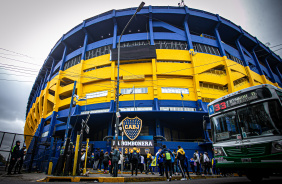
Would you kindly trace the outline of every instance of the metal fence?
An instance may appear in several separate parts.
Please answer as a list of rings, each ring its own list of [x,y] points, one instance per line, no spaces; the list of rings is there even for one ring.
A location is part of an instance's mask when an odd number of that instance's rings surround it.
[[[45,138],[28,135],[21,134],[8,132],[4,132],[0,131],[0,173],[7,172],[11,156],[11,152],[14,145],[16,145],[16,141],[20,140],[20,149],[27,144],[30,146],[26,150],[23,162],[23,170],[28,172],[35,171],[47,172],[48,168],[48,163],[52,160],[55,166],[56,164],[63,141],[52,138],[49,140]]]
[[[4,172],[7,171],[7,170],[11,156],[11,152],[13,147],[16,143],[16,141],[20,141],[21,142],[20,147],[21,148],[24,146],[26,146],[26,142],[30,142],[33,140],[37,139],[37,137],[33,137],[35,136],[21,134],[8,132],[4,132],[0,131],[0,172]],[[26,156],[30,155],[32,153],[30,152],[26,152]],[[26,169],[25,167],[24,169]]]

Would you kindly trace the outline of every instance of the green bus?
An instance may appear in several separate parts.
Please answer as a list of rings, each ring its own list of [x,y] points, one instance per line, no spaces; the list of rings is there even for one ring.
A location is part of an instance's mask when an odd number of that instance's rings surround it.
[[[216,166],[222,173],[235,173],[235,172],[246,175],[251,181],[260,181],[264,177],[268,177],[274,174],[282,174],[282,91],[281,89],[269,84],[265,84],[247,88],[222,97],[208,104],[208,108],[211,128],[210,127],[211,140],[213,143],[214,156],[217,161]],[[205,123],[204,122],[204,127],[206,130]]]

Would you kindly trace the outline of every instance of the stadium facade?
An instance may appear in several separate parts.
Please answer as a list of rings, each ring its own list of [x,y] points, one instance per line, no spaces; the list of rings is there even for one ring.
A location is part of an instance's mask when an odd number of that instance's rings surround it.
[[[207,12],[186,7],[174,7],[146,6],[140,11],[130,24],[121,40],[120,89],[120,119],[139,117],[142,121],[142,128],[136,141],[148,141],[143,144],[153,144],[152,149],[156,150],[162,144],[167,144],[169,148],[176,149],[179,144],[192,156],[193,149],[210,150],[210,141],[208,132],[204,132],[202,123],[207,113],[207,104],[217,98],[248,87],[263,84],[272,84],[278,87],[282,86],[282,71],[281,58],[258,40],[240,27],[223,17]],[[115,114],[116,108],[115,100],[116,94],[117,64],[115,57],[117,45],[121,32],[130,18],[135,13],[136,7],[120,10],[112,10],[88,19],[84,21],[65,34],[55,45],[44,63],[35,81],[27,104],[24,134],[39,136],[39,143],[50,142],[52,138],[64,140],[67,119],[69,112],[73,88],[76,80],[75,94],[79,97],[74,99],[77,103],[72,107],[70,123],[71,140],[75,142],[77,132],[81,127],[81,122],[90,113],[88,124],[91,131],[83,137],[90,138],[90,143],[96,148],[110,149],[111,141],[114,137]],[[26,143],[30,151],[35,143],[33,139],[27,139]],[[44,154],[38,150],[38,154]]]

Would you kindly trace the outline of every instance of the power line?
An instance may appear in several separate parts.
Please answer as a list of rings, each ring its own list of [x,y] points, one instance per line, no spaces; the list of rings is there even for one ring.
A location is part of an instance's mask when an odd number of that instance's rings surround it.
[[[1,80],[6,81],[10,81],[23,82],[35,82],[33,81],[22,81],[16,80],[4,79],[0,79]]]
[[[0,50],[4,50],[8,52],[9,52],[23,56],[30,58],[33,58],[27,55],[23,54],[13,51],[7,49],[1,48],[0,49]]]
[[[32,63],[23,61],[22,60],[12,59],[14,58],[9,58],[1,56],[0,57],[2,58],[11,60],[24,63],[33,65],[38,66],[43,66],[41,65]]]

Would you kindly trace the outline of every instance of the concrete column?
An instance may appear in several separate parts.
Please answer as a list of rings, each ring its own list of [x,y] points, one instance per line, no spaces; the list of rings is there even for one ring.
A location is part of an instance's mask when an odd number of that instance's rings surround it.
[[[152,15],[152,8],[150,4],[149,9],[149,24],[150,38],[150,45],[154,45],[154,38],[153,33],[154,35],[153,30]]]
[[[64,66],[66,59],[68,47],[67,46],[64,42],[61,43],[63,43],[65,47],[64,46],[64,50],[62,58],[62,62],[60,68],[61,72],[62,71],[64,70]]]
[[[190,32],[188,24],[188,20],[190,13],[189,15],[189,10],[187,6],[183,7],[185,8],[185,12],[186,14],[183,25],[184,25],[185,33],[187,41],[188,49],[188,50],[192,52],[194,51],[192,41]]]

